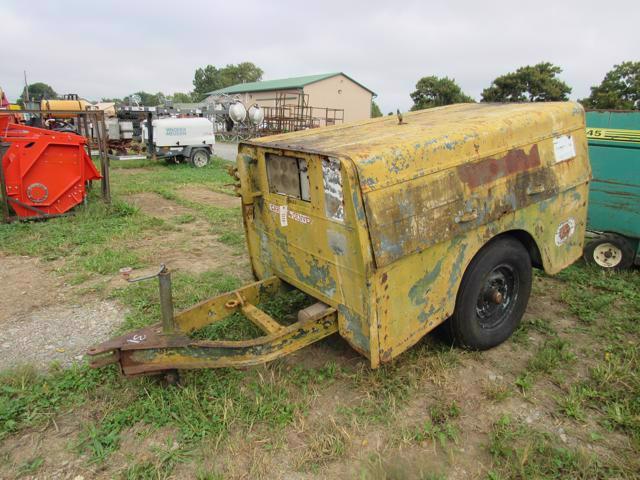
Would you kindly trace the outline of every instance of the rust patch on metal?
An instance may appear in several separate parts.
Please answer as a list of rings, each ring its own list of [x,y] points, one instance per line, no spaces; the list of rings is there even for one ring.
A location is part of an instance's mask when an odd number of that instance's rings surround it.
[[[529,170],[540,166],[540,158],[538,150],[538,146],[534,144],[528,153],[521,149],[510,150],[504,157],[498,158],[487,158],[480,161],[461,165],[457,167],[457,172],[461,180],[473,188],[486,184],[491,183],[501,178],[517,173]]]

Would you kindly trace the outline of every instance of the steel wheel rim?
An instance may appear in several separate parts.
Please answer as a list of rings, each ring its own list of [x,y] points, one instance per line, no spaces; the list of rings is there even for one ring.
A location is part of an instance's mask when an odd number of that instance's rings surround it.
[[[481,329],[494,329],[502,325],[509,317],[514,308],[519,292],[519,277],[517,271],[511,266],[507,264],[502,264],[497,266],[484,277],[483,283],[478,295],[476,306],[476,318]]]
[[[593,258],[596,264],[604,268],[613,268],[619,265],[622,260],[623,253],[621,249],[612,243],[604,242],[595,247],[593,254]]]
[[[193,158],[193,162],[196,167],[204,167],[207,163],[207,156],[205,152],[200,151],[195,153]]]

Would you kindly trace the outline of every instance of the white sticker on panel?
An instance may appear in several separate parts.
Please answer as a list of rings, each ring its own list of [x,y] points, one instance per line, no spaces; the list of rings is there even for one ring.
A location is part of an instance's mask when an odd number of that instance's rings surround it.
[[[286,227],[288,224],[288,218],[287,205],[282,205],[279,207],[279,211],[280,223],[282,227]]]
[[[571,135],[563,135],[553,139],[554,150],[555,158],[556,163],[562,162],[570,159],[576,156],[575,146]]]

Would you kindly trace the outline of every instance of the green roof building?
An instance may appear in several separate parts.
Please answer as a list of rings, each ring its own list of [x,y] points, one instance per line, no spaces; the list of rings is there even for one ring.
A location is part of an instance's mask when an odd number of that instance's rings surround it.
[[[217,97],[225,94],[239,97],[246,107],[256,104],[267,108],[286,105],[292,107],[303,104],[310,109],[312,116],[318,118],[321,126],[370,118],[372,98],[376,96],[373,91],[342,72],[329,73],[238,84],[213,91],[208,93],[208,100],[212,101]]]

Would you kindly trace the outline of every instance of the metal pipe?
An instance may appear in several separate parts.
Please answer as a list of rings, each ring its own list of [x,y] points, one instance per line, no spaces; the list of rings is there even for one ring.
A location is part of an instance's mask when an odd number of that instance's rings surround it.
[[[161,312],[163,333],[167,334],[171,334],[175,332],[174,312],[172,296],[171,277],[170,271],[164,266],[158,275]]]
[[[153,117],[153,113],[148,111],[147,118],[147,133],[148,133],[147,152],[151,154],[151,159],[156,160],[156,151],[154,145]]]
[[[6,152],[11,145],[10,143],[0,142],[0,191],[2,215],[4,221],[9,221],[10,214],[9,207],[8,194],[5,181],[4,175],[3,162],[3,158]]]

